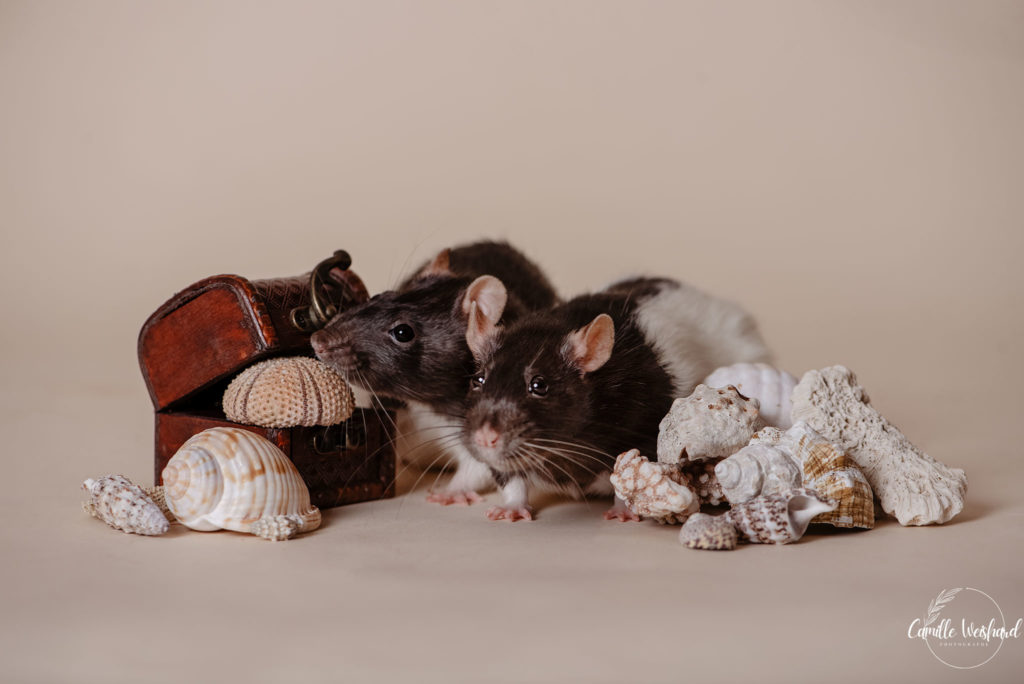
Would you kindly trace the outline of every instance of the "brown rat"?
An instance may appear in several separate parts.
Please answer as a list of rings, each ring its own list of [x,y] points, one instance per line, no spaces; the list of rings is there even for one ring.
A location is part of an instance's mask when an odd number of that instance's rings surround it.
[[[504,503],[488,511],[490,519],[533,519],[528,502],[529,487],[539,485],[581,497],[586,493],[611,493],[608,477],[617,454],[632,448],[654,454],[659,425],[675,397],[688,395],[700,380],[720,365],[767,360],[769,355],[752,319],[736,305],[716,299],[688,286],[666,279],[635,279],[614,285],[601,292],[578,297],[551,310],[529,314],[502,329],[490,311],[472,309],[466,339],[478,362],[478,374],[473,378],[462,437],[468,451],[488,467],[502,491]],[[628,517],[619,507],[608,512],[621,520]]]
[[[342,373],[349,381],[374,393],[406,402],[405,420],[413,426],[407,433],[417,432],[445,450],[459,464],[456,473],[443,490],[431,494],[431,499],[440,503],[470,503],[479,499],[478,492],[492,484],[490,473],[463,450],[458,438],[465,412],[466,386],[476,367],[465,337],[470,308],[485,309],[498,319],[496,325],[511,322],[529,311],[552,307],[559,301],[553,287],[538,266],[507,243],[484,241],[444,250],[394,290],[378,294],[363,304],[344,311],[310,339],[318,358]]]

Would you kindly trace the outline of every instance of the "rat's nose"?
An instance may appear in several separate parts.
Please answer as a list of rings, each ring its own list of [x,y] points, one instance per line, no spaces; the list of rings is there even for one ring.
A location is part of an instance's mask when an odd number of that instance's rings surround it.
[[[485,423],[473,433],[473,441],[479,446],[492,449],[496,447],[502,435],[488,423]]]
[[[327,351],[330,347],[330,341],[329,336],[324,330],[314,332],[310,339],[311,346],[318,356],[319,355]]]

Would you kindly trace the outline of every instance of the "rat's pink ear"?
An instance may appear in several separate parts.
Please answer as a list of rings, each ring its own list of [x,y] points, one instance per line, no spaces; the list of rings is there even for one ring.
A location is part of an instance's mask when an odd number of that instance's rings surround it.
[[[606,314],[600,314],[587,325],[574,331],[568,336],[564,350],[568,360],[579,368],[582,375],[599,369],[607,362],[611,355],[615,338],[614,323],[611,317]]]
[[[486,275],[479,277],[470,284],[462,300],[462,311],[468,318],[466,337],[468,345],[476,358],[480,359],[486,348],[487,341],[495,334],[507,301],[507,290],[500,280],[492,276]]]
[[[435,257],[433,261],[422,269],[419,274],[420,278],[433,275],[447,275],[452,274],[450,266],[450,259],[451,249],[444,249]]]

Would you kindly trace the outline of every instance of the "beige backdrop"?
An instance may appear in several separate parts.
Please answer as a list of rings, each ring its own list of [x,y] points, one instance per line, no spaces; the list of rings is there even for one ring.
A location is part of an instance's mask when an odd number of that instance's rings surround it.
[[[3,460],[0,589],[0,679],[7,681],[170,681],[190,673],[242,673],[252,681],[810,681],[1007,681],[1024,668],[1024,640],[1008,641],[992,663],[965,673],[944,667],[905,632],[940,589],[970,585],[992,594],[1009,620],[1024,615],[1020,421],[1024,214],[1024,2],[280,2],[0,2],[0,180]],[[481,237],[506,237],[538,259],[566,295],[636,271],[673,275],[739,301],[756,313],[781,365],[796,373],[838,362],[855,369],[878,407],[933,456],[967,470],[971,486],[966,512],[943,528],[905,529],[886,521],[869,533],[809,537],[796,546],[712,554],[683,550],[668,527],[603,523],[599,504],[552,503],[532,524],[490,524],[480,508],[443,509],[425,504],[422,493],[327,512],[323,530],[276,546],[231,533],[131,537],[111,531],[78,510],[82,478],[116,471],[144,481],[151,473],[152,411],[136,364],[135,337],[145,317],[177,289],[215,272],[260,277],[299,274],[336,248],[347,248],[371,290],[379,292],[442,246]]]

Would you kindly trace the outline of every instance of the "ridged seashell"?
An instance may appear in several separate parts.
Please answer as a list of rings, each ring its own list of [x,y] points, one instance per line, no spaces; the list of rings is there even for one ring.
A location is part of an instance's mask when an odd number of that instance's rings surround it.
[[[310,503],[309,491],[294,465],[276,445],[255,433],[237,428],[219,427],[205,430],[189,439],[169,461],[162,474],[167,502],[172,512],[181,523],[193,529],[204,531],[223,529],[253,533],[253,525],[262,519],[293,515],[299,524],[293,533],[315,530],[321,523],[321,512]],[[274,520],[258,525],[256,530],[277,530]]]
[[[686,477],[677,466],[653,462],[640,454],[639,450],[634,449],[618,455],[610,480],[617,495],[631,511],[642,517],[654,519],[661,523],[681,523],[698,510],[700,504],[697,493],[686,483]]]
[[[233,380],[225,391],[222,402],[226,417],[233,422],[268,427],[325,426],[337,424],[351,416],[355,403],[352,390],[342,377],[327,365],[315,359],[304,357],[285,357],[265,360],[248,367]]]
[[[822,500],[819,494],[812,490],[802,489],[792,489],[781,493],[761,496],[743,503],[736,504],[724,515],[747,540],[756,543],[776,543],[783,544],[795,541],[802,537],[812,519],[817,515],[835,509],[835,502]]]
[[[125,532],[153,536],[164,534],[169,530],[169,522],[157,505],[137,486],[121,475],[109,475],[96,479],[87,479],[83,482],[82,489],[89,493],[89,499],[82,504],[84,510],[114,528]]]
[[[694,461],[706,459],[725,458],[747,444],[751,437],[763,424],[758,413],[758,401],[744,397],[733,387],[711,388],[701,384],[687,398],[677,398],[673,403],[670,411],[659,424],[658,459],[661,463],[671,464],[689,460]]]
[[[819,515],[813,519],[813,523],[826,523],[841,527],[855,527],[869,529],[874,527],[874,501],[872,489],[866,478],[853,460],[839,448],[823,439],[815,441],[806,437],[801,448],[803,459],[803,487],[815,490],[823,497],[838,502],[834,510]]]
[[[827,440],[839,446],[856,462],[879,498],[884,511],[895,516],[902,525],[923,525],[947,522],[962,511],[967,488],[967,479],[963,470],[946,466],[920,450],[871,406],[864,390],[857,382],[853,372],[841,365],[809,372],[803,376],[792,394],[794,420],[804,420]]]
[[[715,473],[725,496],[729,502],[734,504],[748,501],[759,495],[776,494],[800,486],[802,479],[801,469],[788,454],[776,447],[759,442],[754,442],[718,463],[715,468]]]
[[[725,516],[713,516],[698,512],[689,517],[680,529],[679,540],[687,548],[717,550],[728,550],[733,549],[737,546],[738,540],[737,530]]]
[[[786,429],[792,425],[790,396],[798,380],[791,374],[764,363],[739,363],[734,365],[718,368],[702,381],[704,385],[715,388],[720,388],[732,385],[744,396],[758,400],[760,405],[759,410],[762,419],[770,425]]]

